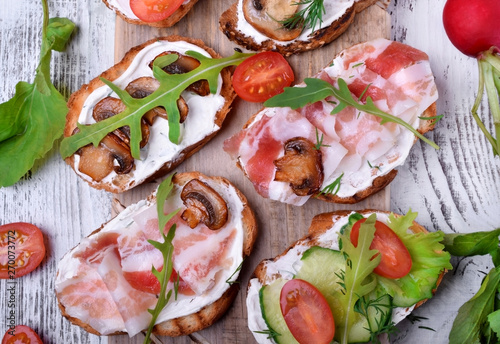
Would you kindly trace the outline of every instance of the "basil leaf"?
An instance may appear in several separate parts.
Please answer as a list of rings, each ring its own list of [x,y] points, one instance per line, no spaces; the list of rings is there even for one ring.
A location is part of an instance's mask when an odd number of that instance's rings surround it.
[[[495,296],[497,292],[500,281],[500,267],[496,267],[490,271],[483,281],[480,289],[471,299],[461,306],[455,319],[449,335],[449,342],[455,344],[465,344],[482,343],[484,336],[489,337],[489,331],[483,332],[484,325],[488,319],[488,315],[494,311]],[[496,328],[496,315],[492,319]]]
[[[75,25],[67,19],[55,19],[49,25],[48,12],[48,6],[46,0],[42,0],[44,19],[42,30],[42,38],[40,60],[33,84],[21,81],[16,86],[16,91],[14,97],[0,105],[0,187],[9,186],[14,184],[33,167],[35,160],[41,158],[52,148],[54,141],[62,135],[64,128],[67,111],[66,100],[55,88],[50,80],[51,49],[63,49],[61,36],[68,38]]]

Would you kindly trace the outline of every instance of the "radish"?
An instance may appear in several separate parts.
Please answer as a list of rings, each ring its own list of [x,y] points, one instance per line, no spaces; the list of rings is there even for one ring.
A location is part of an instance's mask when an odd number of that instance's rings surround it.
[[[450,40],[456,48],[466,55],[476,58],[478,62],[480,78],[478,92],[474,105],[471,111],[474,118],[493,148],[494,155],[500,155],[500,106],[499,102],[500,88],[500,30],[498,26],[500,19],[500,0],[447,0],[443,12],[443,21],[445,30]],[[496,139],[487,130],[477,113],[485,88],[495,128]]]

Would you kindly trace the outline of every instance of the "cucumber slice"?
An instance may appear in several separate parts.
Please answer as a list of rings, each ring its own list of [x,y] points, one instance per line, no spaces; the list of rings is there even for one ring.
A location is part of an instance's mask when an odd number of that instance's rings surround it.
[[[272,283],[261,288],[259,294],[260,304],[263,318],[265,321],[271,334],[277,333],[273,337],[274,341],[279,344],[298,344],[298,343],[290,332],[281,312],[280,303],[280,296],[283,285],[288,281],[284,279],[277,279]]]

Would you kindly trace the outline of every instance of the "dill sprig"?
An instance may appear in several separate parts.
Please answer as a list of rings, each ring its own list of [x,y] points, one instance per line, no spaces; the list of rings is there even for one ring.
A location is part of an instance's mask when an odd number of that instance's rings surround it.
[[[318,128],[315,128],[316,132],[316,144],[314,145],[314,149],[319,150],[320,150],[321,147],[330,147],[330,145],[323,144],[323,142],[324,136],[322,132],[321,137],[319,137],[319,133]]]
[[[318,195],[319,196],[322,194],[326,194],[335,195],[337,194],[340,188],[342,178],[344,174],[343,172],[341,175],[330,184],[328,185],[319,192]]]
[[[226,283],[228,283],[230,285],[237,283],[241,283],[237,280],[232,280],[235,274],[237,274],[241,269],[243,264],[243,260],[232,274],[226,281]]]
[[[323,22],[323,16],[326,12],[324,5],[324,0],[301,0],[292,4],[297,6],[304,5],[306,6],[303,9],[299,10],[292,16],[284,20],[278,22],[288,29],[294,29],[302,26],[303,30],[307,27],[310,27],[314,33],[319,21],[319,27],[320,29]]]
[[[267,339],[271,339],[276,342],[276,338],[279,336],[281,336],[281,334],[277,332],[272,329],[266,329],[268,330],[258,331],[254,331],[254,333],[262,334],[266,334],[268,335]]]
[[[378,336],[384,333],[390,334],[396,332],[397,329],[392,321],[382,321],[385,319],[390,319],[389,312],[393,313],[392,312],[392,308],[387,309],[387,303],[384,303],[382,299],[388,297],[388,295],[383,295],[375,299],[369,299],[365,296],[359,299],[355,306],[355,311],[363,315],[367,319],[371,338],[370,339],[370,343],[380,343]],[[370,321],[370,317],[368,316],[370,308],[375,310],[376,314],[375,320],[376,324],[372,324]]]

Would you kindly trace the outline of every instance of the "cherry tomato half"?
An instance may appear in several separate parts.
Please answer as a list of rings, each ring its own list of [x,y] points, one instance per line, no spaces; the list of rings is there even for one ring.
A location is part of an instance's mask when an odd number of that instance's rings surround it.
[[[177,10],[182,4],[185,0],[130,0],[130,6],[133,13],[141,20],[145,22],[157,22],[163,20],[167,18]]]
[[[263,102],[275,95],[281,93],[285,87],[290,86],[294,79],[293,71],[288,63],[281,54],[274,52],[262,52],[248,58],[236,67],[233,77],[233,86],[237,94],[243,99],[252,102]]]
[[[135,271],[133,272],[123,272],[124,277],[127,281],[133,288],[143,292],[154,294],[159,294],[161,291],[161,287],[160,283],[156,277],[151,271]],[[182,295],[194,295],[195,293],[183,279],[179,277],[179,281],[177,289],[177,292]],[[178,277],[177,271],[173,270],[170,278],[170,282],[176,282]],[[161,271],[162,267],[158,270]]]
[[[24,325],[18,325],[13,329],[9,329],[5,334],[2,340],[2,344],[19,344],[23,343],[28,344],[43,344],[43,343],[37,333],[29,327]]]
[[[381,276],[393,279],[404,277],[410,272],[412,265],[412,260],[409,251],[395,232],[382,222],[376,220],[375,227],[375,236],[369,249],[374,249],[379,251],[381,255],[381,260],[379,264],[374,270],[375,273]],[[351,242],[357,247],[360,227],[367,219],[361,219],[353,225],[350,235]]]
[[[34,270],[41,262],[45,255],[46,250],[44,245],[43,236],[39,228],[31,224],[22,222],[7,224],[0,226],[0,279],[12,279],[20,277]]]
[[[281,312],[290,331],[296,340],[302,344],[306,343],[327,344],[332,341],[335,333],[335,324],[332,312],[325,298],[318,289],[308,282],[300,279],[292,279],[284,284],[281,291],[280,300]]]

